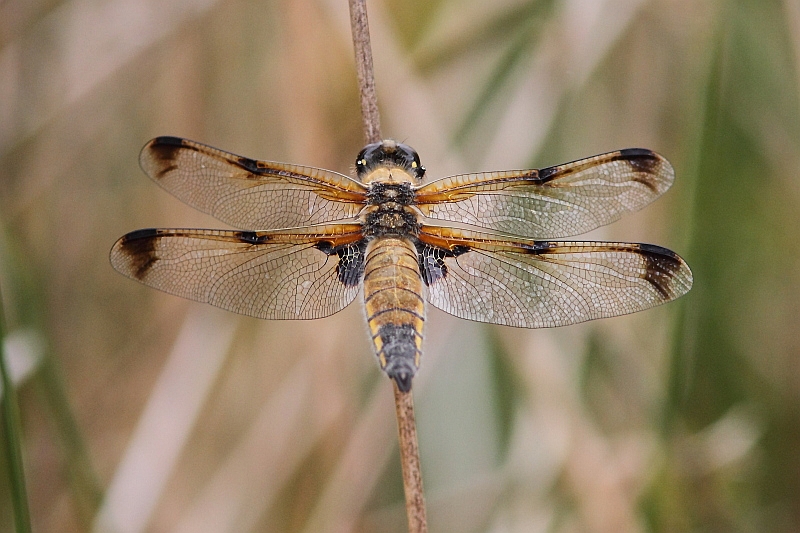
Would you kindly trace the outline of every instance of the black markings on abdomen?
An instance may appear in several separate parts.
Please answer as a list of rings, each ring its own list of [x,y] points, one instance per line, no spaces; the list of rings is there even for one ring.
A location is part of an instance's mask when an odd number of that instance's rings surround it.
[[[378,334],[383,342],[382,352],[386,362],[385,371],[389,377],[395,381],[402,392],[408,392],[411,388],[412,379],[417,370],[416,362],[417,352],[416,338],[418,334],[412,324],[386,324],[381,326]]]

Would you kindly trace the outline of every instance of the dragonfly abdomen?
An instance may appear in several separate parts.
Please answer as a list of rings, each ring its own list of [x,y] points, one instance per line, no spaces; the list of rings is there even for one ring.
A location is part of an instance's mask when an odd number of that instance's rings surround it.
[[[384,237],[372,240],[368,248],[364,276],[364,291],[367,320],[381,368],[393,379],[404,392],[410,390],[412,378],[419,367],[423,336],[424,314],[423,284],[419,269],[416,249],[410,241],[402,238]]]

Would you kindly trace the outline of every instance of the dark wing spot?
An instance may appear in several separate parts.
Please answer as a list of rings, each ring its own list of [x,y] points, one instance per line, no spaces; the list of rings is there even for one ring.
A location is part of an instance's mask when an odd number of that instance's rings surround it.
[[[547,168],[536,171],[532,171],[530,178],[541,183],[545,183],[553,180],[557,176],[562,177],[572,172],[565,170],[559,166],[553,166]]]
[[[258,233],[250,231],[239,231],[241,232],[236,232],[236,236],[243,242],[250,244],[262,244],[269,241],[269,236],[264,234],[259,235]]]
[[[361,281],[364,273],[366,257],[366,251],[367,243],[365,239],[355,243],[334,247],[330,241],[320,241],[315,244],[314,247],[329,256],[336,254],[339,261],[336,268],[336,272],[339,279],[345,286],[352,287],[357,286]]]
[[[456,245],[450,250],[429,245],[421,242],[417,242],[418,262],[423,281],[428,286],[447,276],[448,268],[444,261],[445,257],[457,257],[471,250],[468,246]]]
[[[256,160],[241,156],[238,156],[236,160],[239,165],[245,169],[253,173],[258,173],[264,170],[259,168],[258,163]]]
[[[629,161],[634,167],[643,171],[647,171],[651,170],[660,158],[652,151],[648,149],[638,148],[629,148],[625,149],[619,150],[620,158]]]
[[[456,245],[451,248],[448,254],[451,257],[457,257],[466,253],[472,249],[470,247],[463,245]]]
[[[526,252],[532,255],[536,255],[550,252],[551,250],[559,248],[560,244],[547,241],[536,241],[532,244],[522,244],[521,247]]]
[[[683,260],[673,251],[656,245],[646,244],[624,244],[615,246],[606,246],[607,251],[612,252],[633,253],[639,255],[644,261],[645,272],[640,277],[650,283],[665,301],[674,300],[679,294],[676,285],[676,278],[684,267]],[[569,248],[569,243],[563,243],[543,241],[537,241],[532,244],[520,246],[526,252],[533,255],[546,254],[564,248]]]
[[[339,259],[339,263],[336,270],[340,280],[346,286],[350,287],[357,286],[362,280],[365,268],[366,252],[367,243],[365,239],[356,243],[343,246],[336,250]]]
[[[327,255],[331,255],[334,251],[334,247],[332,242],[328,241],[319,241],[313,246]]]
[[[178,137],[172,136],[160,136],[155,138],[151,142],[151,146],[172,146],[179,147],[184,146],[184,139]]]
[[[160,232],[156,229],[141,229],[129,233],[122,237],[120,244],[120,251],[127,256],[131,269],[132,275],[138,280],[142,280],[146,275],[149,269],[159,260],[155,253],[155,248],[158,241]]]
[[[656,183],[654,183],[653,178],[656,168],[660,162],[660,157],[649,149],[631,148],[618,151],[620,155],[619,159],[625,161],[636,173],[633,180],[644,185],[655,193],[658,191]]]
[[[676,254],[670,250],[659,246],[647,244],[640,244],[636,252],[640,254],[645,260],[645,273],[643,277],[646,280],[657,290],[664,300],[670,300],[675,298],[674,283],[675,274],[681,270],[682,264],[681,258]]]

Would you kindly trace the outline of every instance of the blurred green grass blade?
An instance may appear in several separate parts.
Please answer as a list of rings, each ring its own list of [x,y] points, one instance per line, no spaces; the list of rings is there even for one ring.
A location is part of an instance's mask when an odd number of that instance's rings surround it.
[[[453,137],[454,143],[458,146],[464,144],[467,138],[477,126],[480,120],[488,110],[491,104],[500,94],[502,90],[509,82],[517,67],[527,55],[532,45],[532,37],[530,33],[525,31],[519,31],[517,37],[512,42],[489,76],[474,103],[466,113],[461,123],[456,129]]]
[[[779,170],[764,148],[757,124],[747,120],[754,115],[779,123],[800,121],[800,112],[796,99],[789,105],[787,93],[793,90],[794,66],[785,63],[778,68],[764,60],[765,56],[779,57],[785,31],[780,22],[781,13],[773,2],[754,5],[730,3],[725,9],[707,96],[704,132],[700,145],[696,195],[696,212],[687,259],[695,272],[695,287],[687,299],[689,318],[695,331],[690,354],[693,358],[691,373],[675,376],[684,383],[671,385],[675,407],[690,419],[690,428],[701,428],[714,421],[735,404],[744,400],[763,401],[763,378],[751,364],[752,348],[741,344],[740,338],[761,339],[765,343],[752,345],[760,350],[776,341],[775,337],[766,334],[756,317],[768,322],[793,322],[776,311],[780,298],[792,297],[785,289],[787,282],[796,278],[796,211],[791,202],[791,184],[779,179]],[[772,301],[754,300],[765,291],[774,291],[776,299]],[[759,24],[777,29],[769,35],[759,29]],[[764,286],[758,292],[750,289],[755,281]],[[786,327],[782,334],[790,334],[794,328]]]
[[[64,375],[52,350],[49,335],[51,329],[48,324],[47,316],[48,304],[43,289],[47,287],[47,273],[32,264],[16,239],[11,237],[4,227],[0,237],[0,256],[4,258],[3,269],[8,279],[15,280],[7,289],[7,300],[14,303],[15,323],[45,334],[45,348],[40,362],[31,379],[41,397],[50,409],[50,418],[56,429],[58,441],[64,458],[65,475],[75,502],[79,521],[85,530],[89,529],[103,496],[102,488],[96,474],[80,428],[77,422],[66,387]]]
[[[727,2],[719,8],[713,59],[710,63],[699,136],[690,245],[686,258],[695,273],[695,286],[683,304],[677,323],[663,426],[667,458],[642,504],[653,531],[699,530],[740,531],[742,524],[758,524],[754,531],[788,531],[783,513],[796,512],[800,483],[796,467],[800,462],[800,438],[796,392],[781,382],[786,372],[773,369],[797,343],[796,315],[787,311],[796,308],[800,245],[795,235],[799,220],[793,181],[781,178],[795,173],[780,166],[786,160],[771,153],[768,134],[778,134],[785,146],[797,151],[800,108],[796,95],[796,61],[787,51],[790,38],[780,2]],[[735,462],[719,466],[699,462],[691,473],[686,472],[687,442],[702,451],[713,450],[707,431],[732,410],[740,407],[760,413],[756,445]],[[742,507],[720,502],[748,502]]]
[[[525,3],[511,7],[498,13],[487,21],[481,27],[471,31],[465,31],[456,38],[439,47],[420,50],[414,61],[418,69],[423,73],[428,74],[443,68],[467,55],[486,48],[496,43],[508,43],[508,36],[516,34],[520,30],[527,31],[541,24],[552,12],[555,4],[555,0],[532,0]]]
[[[103,499],[103,490],[97,477],[83,436],[74,415],[65,386],[63,374],[52,352],[47,351],[44,356],[37,376],[41,391],[51,411],[53,420],[57,428],[65,458],[68,479],[76,505],[80,523],[88,531]]]
[[[10,481],[11,497],[14,515],[16,533],[27,533],[31,531],[30,517],[22,456],[22,431],[15,389],[8,370],[4,345],[5,333],[5,321],[2,303],[2,294],[0,291],[0,373],[3,385],[2,408],[4,444],[8,466]]]
[[[498,428],[498,449],[499,453],[498,464],[502,464],[505,460],[509,449],[514,428],[515,417],[517,413],[517,406],[521,404],[523,392],[515,370],[510,362],[510,357],[502,343],[500,338],[495,328],[483,327],[490,364],[490,371],[494,390],[492,396]]]
[[[667,393],[661,425],[662,434],[666,437],[671,434],[680,416],[685,412],[691,391],[693,364],[690,351],[685,344],[686,337],[699,334],[695,327],[697,318],[698,305],[692,305],[699,300],[706,289],[702,280],[696,279],[705,269],[698,270],[696,258],[703,250],[696,248],[698,236],[697,225],[701,223],[702,216],[698,213],[700,189],[707,186],[701,183],[709,171],[713,171],[714,159],[718,156],[711,156],[718,151],[719,126],[723,88],[723,75],[725,59],[725,42],[729,37],[726,23],[720,20],[715,28],[716,34],[710,41],[714,46],[707,73],[701,89],[705,92],[702,107],[703,112],[698,121],[697,148],[690,153],[692,172],[684,174],[684,179],[691,182],[691,187],[688,223],[690,234],[688,238],[686,257],[695,275],[695,284],[687,299],[690,303],[680,302],[673,331]]]
[[[506,37],[508,44],[504,53],[496,64],[474,102],[465,114],[461,124],[454,130],[453,139],[456,146],[460,146],[464,144],[469,136],[489,109],[491,104],[499,97],[503,90],[513,80],[513,75],[529,55],[541,35],[541,18],[551,12],[551,2],[533,2],[528,4],[536,9],[527,9],[517,15],[513,30],[506,26],[503,33],[513,35],[512,39]],[[490,26],[487,32],[493,34],[501,31],[503,27],[498,24]]]

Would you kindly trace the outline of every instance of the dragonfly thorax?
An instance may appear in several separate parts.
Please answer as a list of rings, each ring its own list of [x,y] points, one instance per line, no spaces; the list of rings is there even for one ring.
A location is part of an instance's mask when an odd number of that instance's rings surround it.
[[[367,202],[368,206],[364,224],[364,233],[366,237],[395,236],[416,236],[419,231],[419,224],[415,212],[409,207],[414,199],[414,192],[410,183],[393,183],[377,182],[370,185],[367,195]]]
[[[369,238],[389,236],[399,236],[404,237],[417,236],[419,232],[419,224],[416,214],[407,207],[395,202],[387,202],[374,207],[368,211],[365,218],[363,229],[363,233],[365,237]]]
[[[409,206],[414,200],[415,194],[410,182],[394,183],[376,182],[371,184],[367,193],[367,204],[380,206],[390,204],[396,204],[399,206]]]

